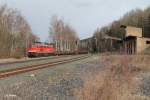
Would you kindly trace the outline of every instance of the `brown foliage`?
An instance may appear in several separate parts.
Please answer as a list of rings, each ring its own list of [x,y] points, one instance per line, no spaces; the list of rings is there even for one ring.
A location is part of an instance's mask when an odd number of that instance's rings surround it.
[[[104,41],[103,38],[105,35],[113,36],[114,37],[123,38],[125,34],[124,30],[121,29],[120,26],[121,25],[133,26],[143,28],[143,36],[146,37],[150,37],[149,32],[150,34],[150,7],[147,7],[149,8],[143,10],[139,9],[132,10],[127,13],[121,18],[115,21],[114,21],[108,25],[104,26],[105,27],[97,28],[97,29],[94,33],[94,37],[96,38],[96,42],[97,46],[96,44],[97,51],[102,52],[107,50],[105,49],[109,48],[104,46],[107,44],[102,41]],[[115,45],[114,46],[115,48]]]
[[[112,56],[101,56],[100,59],[101,63],[106,65],[106,69],[105,71],[97,72],[91,72],[87,77],[86,79],[84,76],[83,81],[84,79],[84,84],[83,88],[82,88],[75,90],[75,96],[76,96],[78,100],[149,100],[149,98],[138,94],[139,93],[136,93],[139,83],[139,80],[136,80],[135,77],[135,73],[139,72],[139,70],[133,70],[131,69],[136,69],[138,68],[131,65],[133,64],[137,65],[134,63],[143,58],[141,57],[134,59],[132,58],[134,57],[126,56],[127,55],[121,56],[114,55]],[[144,58],[142,62],[145,62]],[[141,68],[142,70],[142,67]]]
[[[24,56],[26,51],[26,49],[33,40],[35,36],[33,35],[31,30],[30,27],[27,22],[24,18],[19,12],[19,11],[9,8],[5,5],[1,6],[0,7],[0,48],[1,46],[0,53],[0,57],[12,57],[16,56],[17,57]]]
[[[65,23],[61,18],[60,20],[57,16],[53,16],[51,20],[50,31],[50,35],[52,42],[53,42],[57,45],[56,46],[57,51],[73,51],[77,49],[76,45],[77,45],[78,38],[76,32],[70,25]]]

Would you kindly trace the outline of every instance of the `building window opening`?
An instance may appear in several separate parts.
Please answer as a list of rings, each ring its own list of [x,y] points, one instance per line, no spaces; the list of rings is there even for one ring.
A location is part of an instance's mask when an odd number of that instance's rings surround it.
[[[150,41],[146,41],[146,44],[150,44]]]

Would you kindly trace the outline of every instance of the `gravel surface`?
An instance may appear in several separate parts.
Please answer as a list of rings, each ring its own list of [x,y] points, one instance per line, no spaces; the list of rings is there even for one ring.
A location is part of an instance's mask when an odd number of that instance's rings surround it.
[[[22,62],[22,61],[16,63],[12,63],[0,64],[0,71],[11,69],[15,68],[28,66],[40,64],[43,64],[47,62],[60,61],[58,60],[66,59],[79,56],[80,55],[75,55],[77,56],[65,56],[55,57],[41,58],[42,59],[43,60],[36,60],[36,59],[41,59],[40,58],[37,58],[33,60],[30,60],[26,62],[27,61],[23,62],[25,61]]]
[[[98,59],[98,57],[97,56],[93,56],[84,60],[73,62],[69,64],[66,64],[52,68],[45,69],[24,74],[18,76],[12,77],[6,79],[0,80],[0,100],[2,99],[3,100],[76,100],[76,99],[73,95],[73,90],[79,88],[83,86],[83,82],[84,82],[82,79],[84,75],[85,78],[87,74],[94,71],[94,72],[103,70],[105,68],[100,65]],[[30,77],[25,77],[28,75],[30,75]]]
[[[0,59],[0,64],[7,63],[19,62],[26,61],[34,60],[41,59],[52,58],[54,56],[49,56],[51,57],[42,57],[34,58],[30,58],[26,57],[18,59],[16,58],[12,58]]]
[[[143,75],[141,76],[143,76],[141,82],[142,82],[140,86],[140,91],[142,94],[147,96],[150,97],[150,74],[148,73]]]

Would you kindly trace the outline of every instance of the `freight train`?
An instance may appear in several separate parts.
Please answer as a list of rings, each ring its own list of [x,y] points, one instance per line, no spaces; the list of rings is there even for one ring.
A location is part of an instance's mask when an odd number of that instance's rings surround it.
[[[57,55],[66,55],[81,54],[86,54],[87,52],[87,51],[79,49],[78,50],[70,51],[57,51],[55,45],[56,44],[49,43],[35,42],[34,44],[29,47],[27,51],[28,55],[28,57],[37,57],[46,56],[50,56],[54,55],[52,56]]]
[[[28,57],[32,57],[45,56],[54,55],[55,49],[54,44],[51,44],[39,42],[35,42],[32,46],[31,44],[31,48],[30,46],[27,51],[28,53]]]

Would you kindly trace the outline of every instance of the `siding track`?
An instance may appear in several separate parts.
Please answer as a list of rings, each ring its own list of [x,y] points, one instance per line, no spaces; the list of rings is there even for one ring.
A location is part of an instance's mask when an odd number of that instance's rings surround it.
[[[23,67],[18,68],[20,67],[14,69],[10,69],[2,71],[0,71],[0,78],[4,78],[15,75],[28,72],[32,71],[46,68],[54,66],[63,64],[72,62],[84,59],[89,57],[89,55],[82,55],[80,56],[71,58],[58,61],[49,62],[42,64],[35,65]]]

